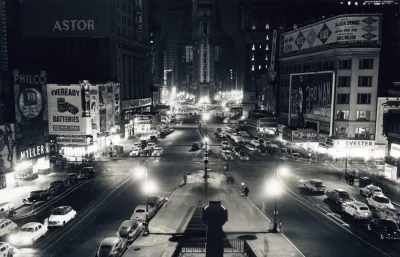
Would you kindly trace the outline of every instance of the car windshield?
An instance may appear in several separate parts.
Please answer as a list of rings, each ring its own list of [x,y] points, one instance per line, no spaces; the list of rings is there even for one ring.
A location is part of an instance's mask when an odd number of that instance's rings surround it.
[[[107,245],[103,245],[100,247],[99,256],[109,256],[111,252],[112,248],[112,246]]]
[[[20,231],[23,232],[34,232],[34,228],[21,228]]]
[[[144,213],[146,211],[143,209],[140,209],[136,210],[136,213]]]
[[[369,210],[368,207],[359,207],[359,210],[368,211]]]
[[[388,203],[390,202],[388,198],[380,196],[375,196],[374,199],[375,200],[380,203]]]
[[[60,209],[55,209],[54,211],[53,209],[52,215],[64,215],[64,210]]]
[[[41,194],[43,192],[41,191],[32,191],[34,192],[30,192],[29,196],[36,196]]]
[[[372,191],[377,192],[382,192],[381,189],[375,189]]]
[[[342,197],[349,197],[349,194],[346,192],[339,192],[339,196]]]
[[[136,149],[133,149],[133,151],[140,151],[142,149],[138,148],[134,148]]]
[[[324,185],[323,184],[322,182],[314,182],[314,184],[316,187],[320,187]]]

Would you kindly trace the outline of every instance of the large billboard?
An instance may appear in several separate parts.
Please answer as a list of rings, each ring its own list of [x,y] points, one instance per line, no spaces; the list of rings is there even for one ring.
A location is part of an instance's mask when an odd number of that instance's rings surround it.
[[[15,107],[16,133],[16,139],[27,138],[32,139],[32,142],[26,142],[26,144],[37,143],[38,139],[37,137],[42,137],[47,136],[47,122],[48,116],[46,83],[47,85],[47,75],[45,71],[32,72],[30,71],[13,70],[14,97]]]
[[[324,20],[290,32],[282,34],[281,39],[281,54],[295,53],[295,52],[307,50],[314,50],[326,46],[337,44],[344,44],[361,43],[366,44],[379,45],[381,40],[380,36],[381,26],[381,16],[378,14],[354,14],[350,15],[343,15]]]
[[[21,7],[21,31],[23,37],[39,36],[42,37],[83,37],[106,36],[111,34],[110,11],[114,1],[104,0],[87,0],[71,1],[41,0],[21,0],[20,9]]]
[[[289,105],[289,126],[308,127],[307,123],[312,123],[316,124],[315,129],[322,133],[331,135],[332,131],[334,103],[334,88],[335,83],[334,72],[330,71],[320,72],[305,73],[291,74],[290,79],[290,86],[289,90],[290,94]]]
[[[49,134],[54,135],[87,135],[86,126],[86,121],[82,117],[82,91],[80,85],[63,85],[49,84],[47,89],[49,112]]]

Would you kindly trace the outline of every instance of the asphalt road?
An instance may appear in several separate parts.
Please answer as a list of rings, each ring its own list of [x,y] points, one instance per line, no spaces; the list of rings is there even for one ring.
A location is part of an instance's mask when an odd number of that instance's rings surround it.
[[[190,128],[178,128],[164,139],[160,139],[157,144],[164,148],[164,157],[125,157],[115,162],[108,162],[98,169],[98,176],[75,190],[59,201],[53,206],[70,205],[78,212],[77,218],[62,228],[51,229],[46,237],[38,242],[32,247],[18,249],[16,256],[28,257],[33,256],[49,257],[58,256],[93,256],[103,238],[115,235],[120,224],[131,216],[135,207],[144,202],[145,197],[143,188],[144,180],[135,176],[134,168],[138,166],[141,159],[147,159],[149,166],[149,180],[154,181],[157,186],[157,190],[154,194],[169,196],[182,181],[183,174],[198,164],[191,165],[192,159],[196,153],[189,151],[191,143],[195,141],[201,141],[197,130]],[[38,218],[38,221],[43,222],[43,220]]]

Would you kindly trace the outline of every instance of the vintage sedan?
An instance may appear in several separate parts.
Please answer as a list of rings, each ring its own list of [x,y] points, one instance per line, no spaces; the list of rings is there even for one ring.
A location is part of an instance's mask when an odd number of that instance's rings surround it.
[[[118,237],[110,237],[106,238],[101,242],[99,247],[95,255],[95,257],[120,257],[124,254],[128,247],[128,240],[124,238]]]
[[[366,196],[367,197],[377,194],[381,194],[383,193],[381,189],[381,188],[378,187],[373,185],[369,185],[360,189],[360,195]]]
[[[314,193],[321,193],[325,194],[325,193],[327,189],[326,187],[321,180],[317,179],[310,179],[304,183],[304,187],[308,190],[309,190]]]
[[[138,221],[134,220],[125,220],[120,226],[117,233],[116,233],[118,237],[125,238],[129,241],[132,241],[138,237],[143,229],[143,224]]]
[[[130,219],[132,220],[136,220],[140,222],[145,222],[146,220],[146,205],[138,205],[135,209],[133,214],[132,214]],[[148,205],[148,219],[150,220],[156,213],[156,208],[152,207],[153,206]]]
[[[163,155],[164,151],[163,152],[163,148],[159,147],[154,147],[153,149],[152,156],[159,156]]]
[[[132,157],[141,156],[142,152],[143,152],[142,148],[138,147],[134,148],[133,148],[131,152],[128,154]]]
[[[330,202],[335,203],[339,205],[346,202],[350,202],[354,201],[354,199],[350,197],[349,193],[346,191],[342,189],[336,189],[326,193],[327,198]]]
[[[368,230],[373,232],[379,235],[379,236],[382,240],[387,239],[400,239],[400,231],[396,222],[392,220],[388,219],[373,219],[368,225]]]
[[[62,206],[54,209],[49,218],[48,225],[49,226],[63,226],[76,217],[77,213],[75,210],[74,210],[69,206]]]
[[[361,202],[355,201],[354,202],[344,203],[342,205],[342,211],[350,216],[355,219],[370,219],[372,218],[372,214],[367,205]]]
[[[395,208],[391,202],[389,198],[382,194],[376,194],[366,198],[366,202],[370,207],[375,208],[379,208],[384,209],[388,208],[389,209],[393,209]]]
[[[50,194],[45,190],[38,190],[34,191],[31,191],[28,196],[29,197],[24,198],[23,201],[24,204],[27,205],[33,204],[39,201],[48,201],[50,198]]]
[[[37,222],[31,222],[22,226],[17,234],[15,234],[10,237],[10,241],[13,245],[24,246],[29,245],[33,245],[36,240],[37,240],[46,234],[48,230],[47,226]]]

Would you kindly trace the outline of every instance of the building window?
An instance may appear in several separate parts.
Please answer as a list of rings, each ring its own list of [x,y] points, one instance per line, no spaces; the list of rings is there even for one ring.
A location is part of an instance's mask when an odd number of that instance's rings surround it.
[[[253,43],[252,48],[253,52],[255,49],[255,45]]]
[[[254,55],[252,55],[252,57],[251,61],[254,61],[255,59]]]
[[[348,94],[337,94],[337,104],[349,104],[349,98],[350,94],[346,93]]]
[[[266,25],[265,29],[268,30],[269,30],[269,24],[266,24]]]
[[[373,59],[360,59],[359,64],[359,69],[373,69]]]
[[[350,87],[350,76],[339,76],[338,79],[338,87]]]
[[[340,60],[339,63],[339,69],[351,69],[351,59],[347,59],[349,60]]]
[[[348,137],[348,128],[346,127],[336,127],[335,129],[335,133],[337,137],[346,138]]]
[[[357,104],[371,104],[371,94],[358,94],[357,97]]]
[[[338,110],[336,114],[336,120],[348,120],[349,118],[349,111],[347,110]]]
[[[259,65],[259,71],[261,69],[261,65]]]
[[[372,76],[359,76],[358,79],[358,87],[372,87]]]
[[[359,121],[369,121],[370,119],[370,111],[365,111],[365,110],[363,111],[357,111],[356,114],[356,119]]]
[[[370,138],[369,133],[369,128],[356,128],[355,131],[355,137],[358,138],[368,139]]]
[[[269,40],[269,36],[267,34],[266,39],[267,40]]]
[[[254,25],[252,25],[252,30],[256,30],[256,26]]]

